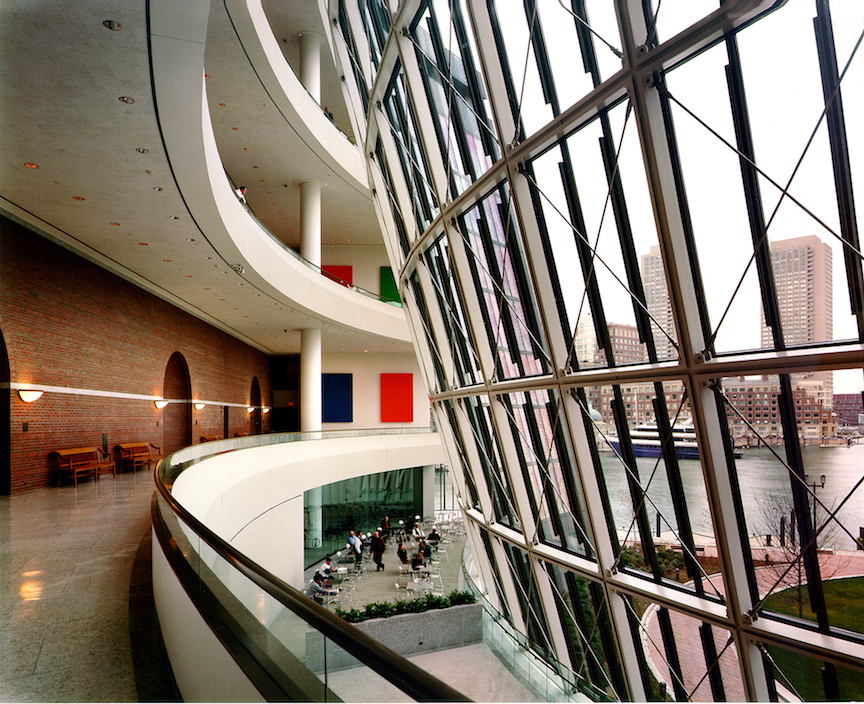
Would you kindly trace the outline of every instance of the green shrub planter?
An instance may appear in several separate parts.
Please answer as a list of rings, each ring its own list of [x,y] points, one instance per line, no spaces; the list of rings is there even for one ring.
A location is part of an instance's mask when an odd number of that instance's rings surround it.
[[[457,596],[458,605],[453,605],[452,598],[429,595],[413,601],[384,602],[367,605],[364,610],[354,609],[337,612],[344,618],[387,647],[406,657],[419,653],[453,648],[483,642],[483,606],[473,602],[474,598],[470,592],[464,602]],[[324,640],[318,631],[308,629],[306,635],[306,666],[315,673],[322,673],[325,661]],[[328,641],[326,655],[327,668],[332,671],[361,666],[353,656]],[[366,614],[379,614],[372,618]]]
[[[394,602],[374,602],[366,605],[363,610],[353,608],[347,611],[337,608],[334,613],[350,623],[359,623],[363,621],[379,618],[385,618],[404,613],[415,613],[461,605],[475,603],[476,597],[472,592],[454,590],[447,596],[427,594],[421,598],[410,600],[398,599]]]

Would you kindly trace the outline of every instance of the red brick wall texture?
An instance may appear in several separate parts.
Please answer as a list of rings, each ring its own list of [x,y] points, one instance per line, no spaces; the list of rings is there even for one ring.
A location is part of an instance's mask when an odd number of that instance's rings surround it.
[[[1,394],[10,404],[9,432],[10,466],[0,471],[11,471],[11,491],[15,493],[57,484],[58,478],[51,453],[54,449],[106,444],[112,453],[120,442],[150,441],[163,448],[164,413],[150,401],[110,397],[111,393],[165,396],[166,367],[173,353],[181,354],[188,367],[192,398],[220,402],[199,411],[191,409],[193,443],[203,436],[224,437],[224,404],[249,404],[254,377],[259,381],[263,404],[272,404],[268,356],[16,223],[0,218],[0,332],[9,360],[9,381],[90,390],[94,395],[46,393],[36,403],[24,404],[15,392]],[[229,407],[229,436],[250,431],[250,419],[244,408]],[[268,416],[263,416],[263,432],[269,431]]]

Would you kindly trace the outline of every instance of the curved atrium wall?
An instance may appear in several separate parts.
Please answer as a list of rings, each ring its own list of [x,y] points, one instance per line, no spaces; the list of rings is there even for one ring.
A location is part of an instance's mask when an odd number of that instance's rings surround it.
[[[651,699],[664,687],[677,699],[772,699],[802,689],[801,672],[816,699],[855,696],[864,662],[864,636],[830,605],[828,579],[839,574],[827,552],[854,549],[859,515],[843,512],[862,503],[860,454],[844,469],[832,466],[827,484],[807,479],[830,471],[807,439],[831,435],[831,385],[861,365],[864,290],[851,175],[862,158],[860,139],[845,128],[861,124],[861,5],[823,2],[724,2],[722,7],[686,2],[402,2],[393,14],[381,0],[332,0],[333,49],[349,82],[346,91],[367,114],[366,141],[379,211],[410,318],[432,401],[459,483],[469,534],[489,598],[546,659],[563,663],[619,699]],[[803,581],[800,611],[786,614],[769,596]],[[757,455],[733,447],[745,438],[771,443]],[[690,425],[676,452],[671,425]],[[779,242],[816,235],[794,247]]]

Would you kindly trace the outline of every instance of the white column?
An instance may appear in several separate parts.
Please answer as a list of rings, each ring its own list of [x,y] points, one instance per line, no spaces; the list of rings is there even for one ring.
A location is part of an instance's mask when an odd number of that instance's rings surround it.
[[[301,334],[300,393],[301,419],[301,432],[311,432],[320,431],[322,426],[321,418],[322,412],[321,376],[322,361],[321,329],[302,329]]]
[[[320,431],[322,426],[321,359],[321,329],[302,329],[301,333],[300,390],[301,432],[311,432]],[[318,487],[307,491],[305,495],[306,509],[305,523],[306,533],[306,548],[320,548],[323,535],[322,522],[322,489]]]
[[[300,50],[300,79],[306,89],[316,102],[320,103],[320,52],[322,44],[322,37],[312,32],[301,32],[296,35]]]
[[[320,267],[321,263],[321,198],[322,184],[315,181],[303,181],[298,184],[300,189],[301,199],[301,256],[314,265]]]

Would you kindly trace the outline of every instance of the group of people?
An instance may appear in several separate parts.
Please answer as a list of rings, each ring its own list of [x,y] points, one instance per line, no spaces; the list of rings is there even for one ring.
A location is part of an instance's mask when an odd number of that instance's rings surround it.
[[[433,548],[441,539],[434,526],[429,534],[425,536],[418,516],[404,524],[405,534],[418,541],[418,549],[410,558],[411,569],[416,570],[424,566],[432,556]],[[338,594],[338,589],[332,589],[332,578],[335,571],[329,556],[315,573],[307,592],[317,603],[324,604],[324,596]],[[386,549],[386,541],[393,531],[388,516],[384,516],[380,526],[369,538],[369,548],[377,571],[385,570],[383,560]],[[354,530],[350,530],[347,539],[346,548],[358,564],[362,561],[366,545],[363,534],[357,534]],[[409,556],[403,541],[399,541],[396,553],[402,564],[409,564]]]

